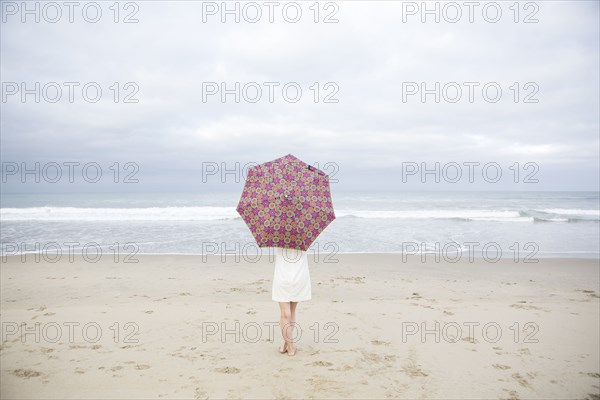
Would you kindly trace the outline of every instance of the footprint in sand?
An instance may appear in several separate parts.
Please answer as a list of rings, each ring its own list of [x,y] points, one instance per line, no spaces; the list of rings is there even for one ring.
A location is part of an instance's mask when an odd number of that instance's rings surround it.
[[[429,376],[429,374],[422,370],[413,360],[409,360],[409,363],[403,367],[402,368],[401,370],[407,375],[413,378],[416,377],[425,377]]]
[[[591,290],[582,290],[578,289],[575,291],[580,292],[586,294],[587,294],[591,297],[596,298],[600,298],[600,297],[595,291]]]
[[[521,303],[519,304],[511,304],[510,307],[515,308],[529,310],[542,310],[542,308],[529,304],[524,304],[528,302],[524,301],[520,301],[516,303]]]
[[[416,360],[416,353],[414,348],[410,348],[408,357],[405,363],[401,369],[406,375],[412,378],[421,377],[425,377],[430,376],[428,372],[422,370]]]
[[[103,346],[99,345],[93,345],[91,346],[74,344],[69,346],[69,349],[87,349],[87,348],[95,350],[99,349]]]
[[[333,363],[325,361],[315,361],[310,365],[317,366],[329,367],[333,365]]]
[[[390,342],[387,342],[379,340],[373,340],[370,342],[374,345],[390,345]]]
[[[307,379],[310,384],[310,388],[313,392],[317,393],[321,393],[325,392],[332,393],[334,398],[344,398],[349,397],[350,394],[346,388],[339,382],[334,380],[328,379],[321,377],[316,376]],[[311,398],[318,397],[313,395]],[[331,396],[321,396],[324,397],[333,397]]]
[[[40,372],[29,369],[17,369],[12,371],[12,373],[18,377],[28,379],[34,377],[38,377],[44,375]]]
[[[205,400],[209,399],[209,397],[206,391],[205,391],[200,388],[195,388],[194,397],[195,400]]]
[[[517,381],[520,385],[527,388],[531,388],[530,384],[529,383],[521,374],[517,373],[513,374],[512,375],[513,379]]]
[[[518,394],[518,392],[504,388],[501,390],[508,392],[509,396],[506,400],[520,400],[520,398]]]
[[[580,374],[583,374],[593,378],[600,378],[600,373],[590,372],[586,373],[584,372],[580,372]]]
[[[343,280],[347,282],[350,282],[359,284],[363,284],[365,283],[364,280],[366,277],[362,276],[363,277],[354,276],[356,277],[345,277],[339,276],[334,279],[336,279]]]
[[[240,369],[239,369],[235,367],[231,367],[227,366],[229,367],[219,368],[218,368],[214,370],[221,373],[230,374],[236,374],[241,372]]]
[[[375,353],[372,353],[362,350],[361,351],[364,360],[370,363],[380,363],[381,361],[381,356]]]

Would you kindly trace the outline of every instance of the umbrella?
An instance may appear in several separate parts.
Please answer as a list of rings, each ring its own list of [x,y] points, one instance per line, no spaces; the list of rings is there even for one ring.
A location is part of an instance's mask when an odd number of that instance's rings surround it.
[[[237,208],[238,212],[249,228],[259,247],[281,247],[306,251],[319,235],[335,218],[331,197],[328,175],[316,168],[305,163],[291,154],[283,157],[249,168],[245,185]]]

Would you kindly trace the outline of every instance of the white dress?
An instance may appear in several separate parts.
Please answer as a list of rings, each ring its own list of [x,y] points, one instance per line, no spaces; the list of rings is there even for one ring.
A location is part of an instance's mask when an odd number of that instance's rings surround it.
[[[277,247],[274,273],[272,289],[272,300],[279,302],[295,302],[311,300],[311,284],[306,251],[287,249]]]

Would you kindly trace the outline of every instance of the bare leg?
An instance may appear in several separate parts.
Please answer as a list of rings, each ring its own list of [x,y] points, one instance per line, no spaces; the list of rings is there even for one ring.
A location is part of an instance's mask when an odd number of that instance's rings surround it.
[[[279,302],[280,310],[280,327],[283,339],[284,339],[284,344],[280,347],[279,352],[283,353],[287,351],[291,348],[291,322],[290,324],[291,316],[291,302]]]
[[[290,302],[290,323],[293,328],[296,328],[296,313],[295,313],[298,302]],[[296,351],[295,346],[288,346],[288,355],[292,356],[294,355]],[[291,331],[290,334],[291,336]]]

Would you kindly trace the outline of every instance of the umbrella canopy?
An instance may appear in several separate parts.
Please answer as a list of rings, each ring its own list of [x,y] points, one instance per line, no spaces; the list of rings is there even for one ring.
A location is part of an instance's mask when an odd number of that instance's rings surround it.
[[[331,197],[328,174],[303,162],[291,154],[250,168],[237,210],[249,228],[259,247],[281,247],[306,251],[318,236],[335,218]]]

